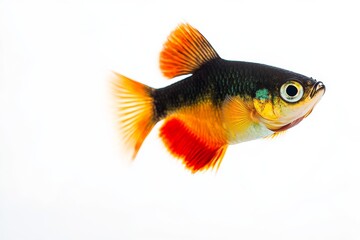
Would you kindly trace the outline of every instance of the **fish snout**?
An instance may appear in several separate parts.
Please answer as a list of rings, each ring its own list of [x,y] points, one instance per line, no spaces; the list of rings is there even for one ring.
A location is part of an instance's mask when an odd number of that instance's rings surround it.
[[[325,92],[326,88],[324,84],[322,83],[324,82],[319,81],[315,83],[311,91],[310,97],[312,98],[314,95],[320,91],[323,91],[323,95]]]

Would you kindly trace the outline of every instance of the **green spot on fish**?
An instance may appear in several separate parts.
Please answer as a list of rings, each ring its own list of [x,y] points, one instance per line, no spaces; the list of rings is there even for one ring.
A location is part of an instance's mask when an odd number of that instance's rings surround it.
[[[269,93],[267,89],[260,89],[256,91],[256,98],[260,100],[265,100],[269,99]]]

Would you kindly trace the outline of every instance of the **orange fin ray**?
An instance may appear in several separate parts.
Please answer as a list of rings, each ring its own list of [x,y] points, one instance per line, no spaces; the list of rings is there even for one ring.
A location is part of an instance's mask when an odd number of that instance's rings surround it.
[[[128,78],[118,73],[114,73],[116,76],[113,81],[113,94],[116,99],[116,112],[118,119],[119,129],[125,145],[132,154],[132,158],[134,159],[142,144],[146,137],[150,132],[156,123],[153,119],[154,114],[153,111],[153,100],[150,95],[152,88]]]
[[[168,120],[166,120],[165,124],[161,127],[160,132],[160,136],[164,142],[167,148],[174,156],[182,159],[187,169],[191,170],[193,173],[200,171],[209,169],[218,168],[223,158],[227,148],[227,144],[219,142],[220,143],[210,143],[204,139],[194,133],[194,131],[182,121],[176,118],[171,118]]]
[[[253,123],[258,121],[255,115],[256,115],[255,109],[251,105],[250,103],[246,102],[246,100],[242,99],[238,96],[230,97],[224,100],[223,109],[223,121],[228,133],[228,137],[230,141],[236,141],[236,134],[247,131],[247,130]]]
[[[274,133],[264,138],[267,139],[273,139],[283,135],[286,133],[286,129],[285,131],[274,132]]]
[[[162,52],[160,54],[160,67],[162,72],[165,77],[169,78],[173,78],[177,76],[188,74],[192,73],[205,63],[211,60],[219,57],[219,56],[211,45],[201,33],[190,25],[183,23],[178,26],[170,35],[167,41],[164,45]]]

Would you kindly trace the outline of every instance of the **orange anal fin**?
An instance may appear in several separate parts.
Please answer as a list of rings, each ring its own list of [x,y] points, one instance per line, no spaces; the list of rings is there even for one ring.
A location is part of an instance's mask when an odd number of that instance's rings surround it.
[[[194,173],[200,171],[209,169],[218,168],[225,153],[226,152],[227,144],[221,143],[208,143],[206,139],[202,139],[192,132],[190,128],[185,125],[182,121],[176,118],[172,118],[167,120],[160,130],[160,136],[164,142],[168,150],[175,156],[182,159],[186,167]]]

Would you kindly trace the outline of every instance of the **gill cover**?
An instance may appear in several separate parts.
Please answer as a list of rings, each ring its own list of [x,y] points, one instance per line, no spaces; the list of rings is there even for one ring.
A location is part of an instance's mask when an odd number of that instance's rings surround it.
[[[257,90],[255,97],[253,101],[254,106],[258,114],[263,118],[267,120],[274,120],[278,119],[279,115],[274,107],[274,99],[266,88]]]

